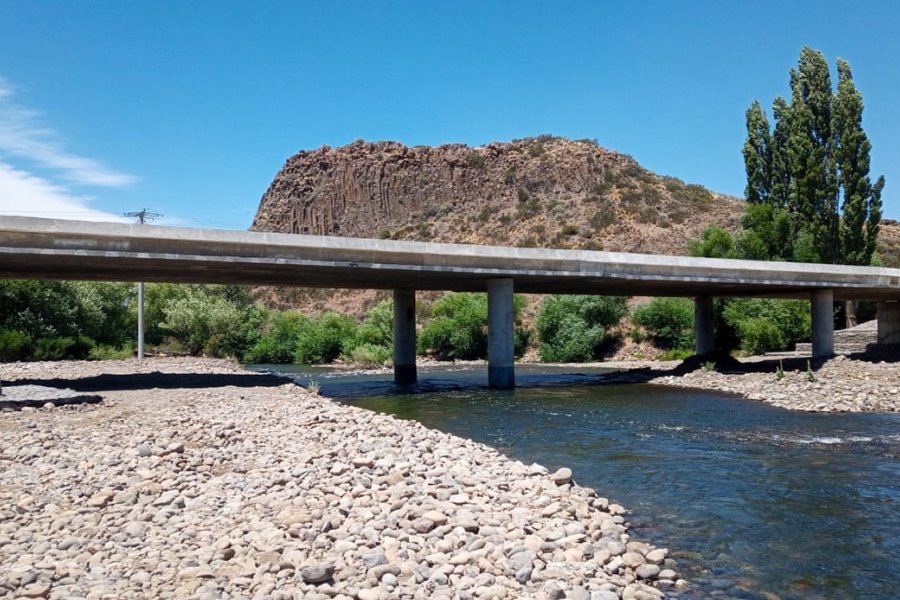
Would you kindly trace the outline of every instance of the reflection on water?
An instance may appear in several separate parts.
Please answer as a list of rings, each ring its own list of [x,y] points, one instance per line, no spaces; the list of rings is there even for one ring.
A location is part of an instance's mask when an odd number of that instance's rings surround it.
[[[633,535],[671,549],[694,586],[689,598],[802,599],[896,598],[900,558],[900,414],[797,414],[724,394],[648,385],[588,385],[600,376],[597,371],[578,376],[532,369],[517,376],[521,386],[513,392],[495,392],[483,389],[483,368],[452,371],[444,369],[420,375],[424,380],[412,394],[394,388],[388,375],[351,375],[320,371],[300,375],[316,379],[323,394],[372,410],[390,413],[493,446],[524,462],[538,461],[551,469],[570,465],[578,482],[592,487],[632,510]]]

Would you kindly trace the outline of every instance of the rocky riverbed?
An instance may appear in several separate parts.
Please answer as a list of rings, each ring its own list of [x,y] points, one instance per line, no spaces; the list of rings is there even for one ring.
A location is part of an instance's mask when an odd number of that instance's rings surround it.
[[[624,508],[573,482],[568,468],[549,474],[545,468],[510,460],[489,447],[380,414],[335,403],[296,386],[245,372],[225,361],[153,359],[142,362],[4,364],[1,372],[6,385],[59,382],[60,387],[91,388],[104,398],[101,404],[7,410],[0,414],[0,598],[271,598],[275,599],[512,598],[655,599],[685,587],[668,552],[629,538]]]
[[[900,364],[896,363],[853,360],[844,356],[837,356],[814,370],[805,368],[782,368],[777,361],[768,361],[771,371],[765,372],[724,373],[701,369],[682,375],[661,375],[648,380],[649,383],[715,390],[740,394],[750,399],[793,410],[825,412],[895,412],[900,410]]]

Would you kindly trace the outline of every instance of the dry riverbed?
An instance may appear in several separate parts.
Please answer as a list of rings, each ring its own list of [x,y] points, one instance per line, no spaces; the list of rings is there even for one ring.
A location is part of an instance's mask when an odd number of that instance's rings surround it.
[[[363,409],[341,405],[270,377],[250,374],[223,360],[154,359],[144,361],[5,364],[0,371],[7,390],[18,382],[48,386],[69,378],[73,388],[102,396],[102,403],[0,411],[0,598],[271,598],[275,599],[510,598],[654,599],[664,596],[661,590],[684,587],[665,551],[628,538],[625,509],[572,482],[567,468],[552,474],[540,466],[515,462],[486,446]]]

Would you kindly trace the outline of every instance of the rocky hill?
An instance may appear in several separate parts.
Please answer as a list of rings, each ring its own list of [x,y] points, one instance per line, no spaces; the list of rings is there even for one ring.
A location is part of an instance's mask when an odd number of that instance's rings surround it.
[[[595,249],[650,253],[685,253],[686,243],[711,223],[734,229],[740,216],[740,201],[672,177],[659,176],[643,168],[632,157],[599,147],[597,143],[542,136],[478,147],[455,144],[436,147],[407,147],[397,142],[358,142],[342,147],[302,151],[289,159],[264,195],[252,226],[253,230],[464,243]]]

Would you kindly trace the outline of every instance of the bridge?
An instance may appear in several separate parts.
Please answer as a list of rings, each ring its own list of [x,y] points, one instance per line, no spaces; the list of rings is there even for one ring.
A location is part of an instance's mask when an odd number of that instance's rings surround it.
[[[879,343],[900,344],[900,269],[777,262],[732,260],[606,252],[432,243],[189,228],[0,216],[0,277],[11,278],[209,283],[394,290],[394,378],[400,384],[416,381],[415,291],[419,290],[486,291],[488,297],[489,385],[498,388],[514,387],[513,319],[513,292],[529,293],[677,296],[694,298],[696,352],[703,355],[713,350],[713,297],[757,297],[810,299],[813,358],[833,355],[833,301],[838,300],[868,300],[878,302]]]

